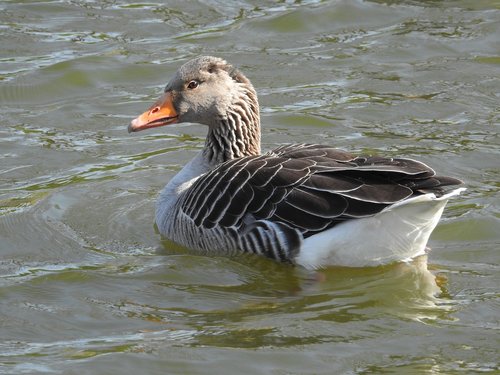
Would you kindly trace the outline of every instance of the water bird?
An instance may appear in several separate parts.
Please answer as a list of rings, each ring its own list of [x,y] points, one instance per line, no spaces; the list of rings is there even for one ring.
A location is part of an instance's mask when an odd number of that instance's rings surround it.
[[[167,84],[161,97],[147,110],[130,123],[127,131],[132,132],[178,123],[188,122],[206,125],[208,130],[204,148],[171,179],[160,194],[156,206],[156,224],[162,235],[180,245],[205,254],[237,254],[243,252],[259,254],[276,260],[314,269],[335,265],[357,267],[372,266],[409,260],[425,253],[428,240],[439,220],[447,201],[463,191],[462,182],[455,178],[436,175],[435,171],[424,163],[407,158],[356,155],[327,145],[313,144],[285,144],[261,154],[261,135],[259,105],[256,91],[247,77],[237,68],[218,57],[201,56],[183,64]]]

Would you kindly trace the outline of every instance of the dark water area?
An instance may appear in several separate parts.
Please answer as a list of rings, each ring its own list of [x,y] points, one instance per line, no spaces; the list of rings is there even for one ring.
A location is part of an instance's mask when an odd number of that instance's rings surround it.
[[[209,1],[149,2],[113,1],[1,1],[0,11],[0,374],[420,374],[499,373],[499,263],[500,227],[499,203],[500,45],[500,1]],[[440,223],[431,238],[428,259],[374,268],[331,268],[319,274],[249,256],[236,258],[206,257],[181,251],[162,239],[154,229],[154,204],[157,194],[173,175],[202,148],[206,129],[194,124],[175,125],[129,136],[126,125],[157,98],[165,83],[182,63],[203,53],[223,57],[241,69],[253,83],[260,97],[264,150],[289,142],[327,143],[354,152],[412,157],[430,164],[438,173],[462,178],[469,190],[449,203]]]

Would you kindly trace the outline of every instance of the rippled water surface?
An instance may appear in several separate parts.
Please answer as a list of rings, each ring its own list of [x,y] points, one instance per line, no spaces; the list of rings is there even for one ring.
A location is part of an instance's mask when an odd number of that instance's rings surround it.
[[[133,374],[318,374],[420,373],[445,374],[499,371],[499,212],[500,4],[497,0],[429,1],[147,1],[46,1],[0,1],[0,373]],[[432,253],[414,263],[362,269],[334,268],[318,274],[248,256],[236,258],[201,257],[175,249],[160,238],[153,225],[153,208],[156,195],[166,182],[203,146],[205,128],[194,125],[171,126],[128,136],[126,124],[155,100],[167,80],[184,61],[201,54],[220,55],[241,68],[254,83],[262,106],[264,148],[300,141],[327,143],[356,152],[409,156],[429,163],[442,174],[463,178],[469,190],[450,203],[430,242]]]

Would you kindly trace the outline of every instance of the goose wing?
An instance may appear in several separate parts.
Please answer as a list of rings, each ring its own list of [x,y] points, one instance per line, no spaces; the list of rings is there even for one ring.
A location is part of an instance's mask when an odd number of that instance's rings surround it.
[[[306,236],[325,229],[345,220],[373,215],[390,205],[415,195],[431,191],[440,193],[443,186],[459,184],[457,179],[436,177],[434,171],[423,163],[410,159],[354,156],[344,151],[321,145],[298,144],[280,147],[266,154],[235,159],[222,164],[198,179],[188,191],[181,204],[182,211],[194,220],[195,224],[206,228],[240,226],[246,219],[279,221],[298,229]]]

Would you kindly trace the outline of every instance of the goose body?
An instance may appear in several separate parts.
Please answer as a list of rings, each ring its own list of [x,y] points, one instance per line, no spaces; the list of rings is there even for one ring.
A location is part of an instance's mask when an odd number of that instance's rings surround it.
[[[438,222],[448,199],[464,190],[456,178],[438,176],[425,164],[411,159],[353,155],[326,145],[308,144],[284,145],[264,154],[260,154],[260,120],[257,96],[249,80],[239,71],[223,60],[215,57],[201,57],[185,63],[167,85],[163,96],[147,111],[131,122],[129,132],[180,122],[195,122],[209,126],[204,149],[170,181],[160,195],[156,207],[156,223],[162,235],[188,248],[207,254],[236,254],[242,252],[260,254],[280,261],[289,262],[313,269],[334,265],[351,266],[371,266],[407,260],[424,253],[428,239]]]

